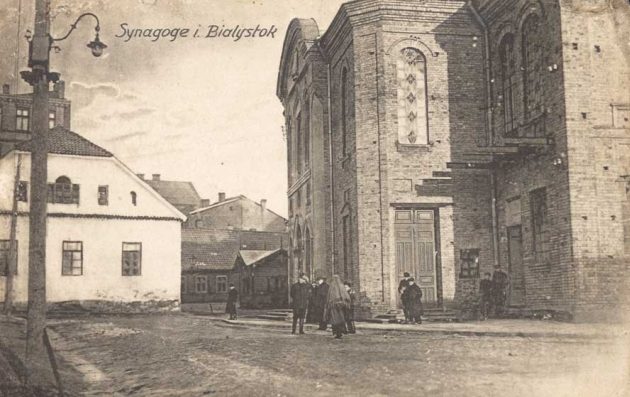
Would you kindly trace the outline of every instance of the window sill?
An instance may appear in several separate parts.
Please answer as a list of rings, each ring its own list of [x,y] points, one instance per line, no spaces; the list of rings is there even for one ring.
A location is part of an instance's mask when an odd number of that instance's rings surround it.
[[[412,152],[416,151],[423,152],[430,152],[433,145],[431,144],[408,144],[402,143],[397,141],[396,143],[397,151],[402,152]]]

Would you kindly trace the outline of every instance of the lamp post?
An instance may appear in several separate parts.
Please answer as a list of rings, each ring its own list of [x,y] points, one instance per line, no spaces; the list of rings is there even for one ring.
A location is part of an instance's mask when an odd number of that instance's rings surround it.
[[[28,65],[31,69],[20,73],[23,79],[33,87],[31,151],[31,194],[29,224],[29,250],[28,295],[26,354],[27,383],[39,358],[44,354],[43,338],[46,319],[46,249],[47,187],[47,142],[49,103],[49,83],[59,81],[59,73],[50,72],[49,67],[50,52],[54,42],[66,39],[76,27],[77,22],[87,15],[96,18],[96,38],[87,45],[97,58],[107,46],[100,41],[98,35],[100,28],[98,18],[93,13],[86,13],[78,17],[67,34],[59,39],[53,38],[50,34],[50,0],[35,0],[35,15],[34,34],[29,43],[29,61]]]

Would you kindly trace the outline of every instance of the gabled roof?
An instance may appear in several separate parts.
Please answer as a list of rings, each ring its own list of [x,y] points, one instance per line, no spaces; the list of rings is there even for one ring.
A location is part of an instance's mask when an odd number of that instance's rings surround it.
[[[239,255],[243,261],[246,266],[249,266],[258,262],[280,251],[280,248],[275,250],[243,250],[239,251]]]
[[[206,207],[200,208],[191,212],[191,215],[199,213],[204,212],[210,209],[216,208],[223,205],[235,202],[241,199],[246,199],[246,197],[242,195],[241,195],[233,197],[227,198],[221,201],[216,202]]]
[[[199,204],[201,199],[192,182],[184,181],[149,180],[144,181],[155,190],[170,203],[176,207],[184,205],[185,206],[189,206],[195,209]]]
[[[61,126],[57,126],[48,131],[48,152],[54,154],[58,154],[97,157],[113,157],[113,154],[108,151],[84,138],[78,134],[67,129]],[[16,146],[14,150],[31,152],[32,142],[29,140],[21,143]]]

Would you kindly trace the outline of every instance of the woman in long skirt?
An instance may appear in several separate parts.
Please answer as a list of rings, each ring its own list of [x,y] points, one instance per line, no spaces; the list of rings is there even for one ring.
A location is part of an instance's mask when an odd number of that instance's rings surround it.
[[[338,275],[334,275],[328,292],[326,307],[326,317],[328,321],[332,326],[333,334],[336,339],[340,339],[342,336],[346,326],[346,316],[350,308],[350,297],[341,279]]]

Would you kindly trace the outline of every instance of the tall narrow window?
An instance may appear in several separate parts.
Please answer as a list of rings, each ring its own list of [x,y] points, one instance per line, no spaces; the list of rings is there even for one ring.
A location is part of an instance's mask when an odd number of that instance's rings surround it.
[[[350,217],[351,216],[347,215],[342,218],[343,248],[343,274],[344,280],[348,280],[351,274],[352,268],[351,238],[351,228]]]
[[[304,150],[303,146],[302,127],[302,118],[301,113],[297,115],[296,122],[296,137],[297,149],[296,147],[297,155],[297,174],[301,176],[303,169],[303,154]]]
[[[141,267],[142,247],[142,243],[130,243],[124,242],[122,246],[122,276],[141,276]]]
[[[546,233],[547,221],[547,203],[546,188],[540,188],[530,192],[530,208],[532,229],[533,249],[538,258],[542,259],[546,251],[547,239]]]
[[[310,165],[310,150],[311,140],[310,133],[311,135],[310,128],[310,105],[308,100],[305,105],[306,113],[305,112],[304,125],[304,170],[308,169]]]
[[[7,276],[9,271],[10,255],[10,240],[0,240],[0,276]],[[15,253],[16,265],[17,263],[17,253],[18,241],[15,241],[14,251]],[[14,275],[17,274],[17,266],[14,266]]]
[[[98,204],[101,205],[108,205],[108,186],[106,185],[100,185],[102,186],[98,186]]]
[[[503,110],[503,123],[505,135],[511,135],[515,129],[514,110],[515,67],[514,50],[514,38],[512,34],[506,34],[502,41],[499,48],[499,52],[501,67],[501,98],[500,102]]]
[[[541,32],[540,19],[538,15],[532,14],[527,18],[523,24],[522,33],[523,84],[524,117],[525,121],[529,121],[539,115],[542,111],[542,104],[543,88],[542,79],[543,75],[542,71],[543,67],[542,48],[544,48]]]
[[[83,257],[82,242],[78,241],[64,241],[62,247],[62,275],[67,276],[80,276],[83,272]]]
[[[415,48],[408,47],[401,50],[396,63],[398,86],[397,94],[398,102],[398,143],[409,145],[418,144],[428,144],[427,100],[426,102],[427,91],[426,66],[426,60],[422,52]]]
[[[348,82],[347,69],[343,68],[342,72],[341,81],[341,137],[342,155],[345,156],[347,155],[347,105],[347,96]]]
[[[55,127],[56,123],[56,113],[55,111],[51,111],[49,112],[48,123],[49,129],[51,129]]]
[[[16,111],[16,130],[21,131],[29,131],[30,111],[29,109],[23,108],[18,108]]]
[[[28,182],[24,181],[19,181],[17,195],[17,200],[23,202],[28,202]]]
[[[131,200],[132,205],[136,206],[137,204],[137,195],[135,191],[132,191],[130,192]]]

